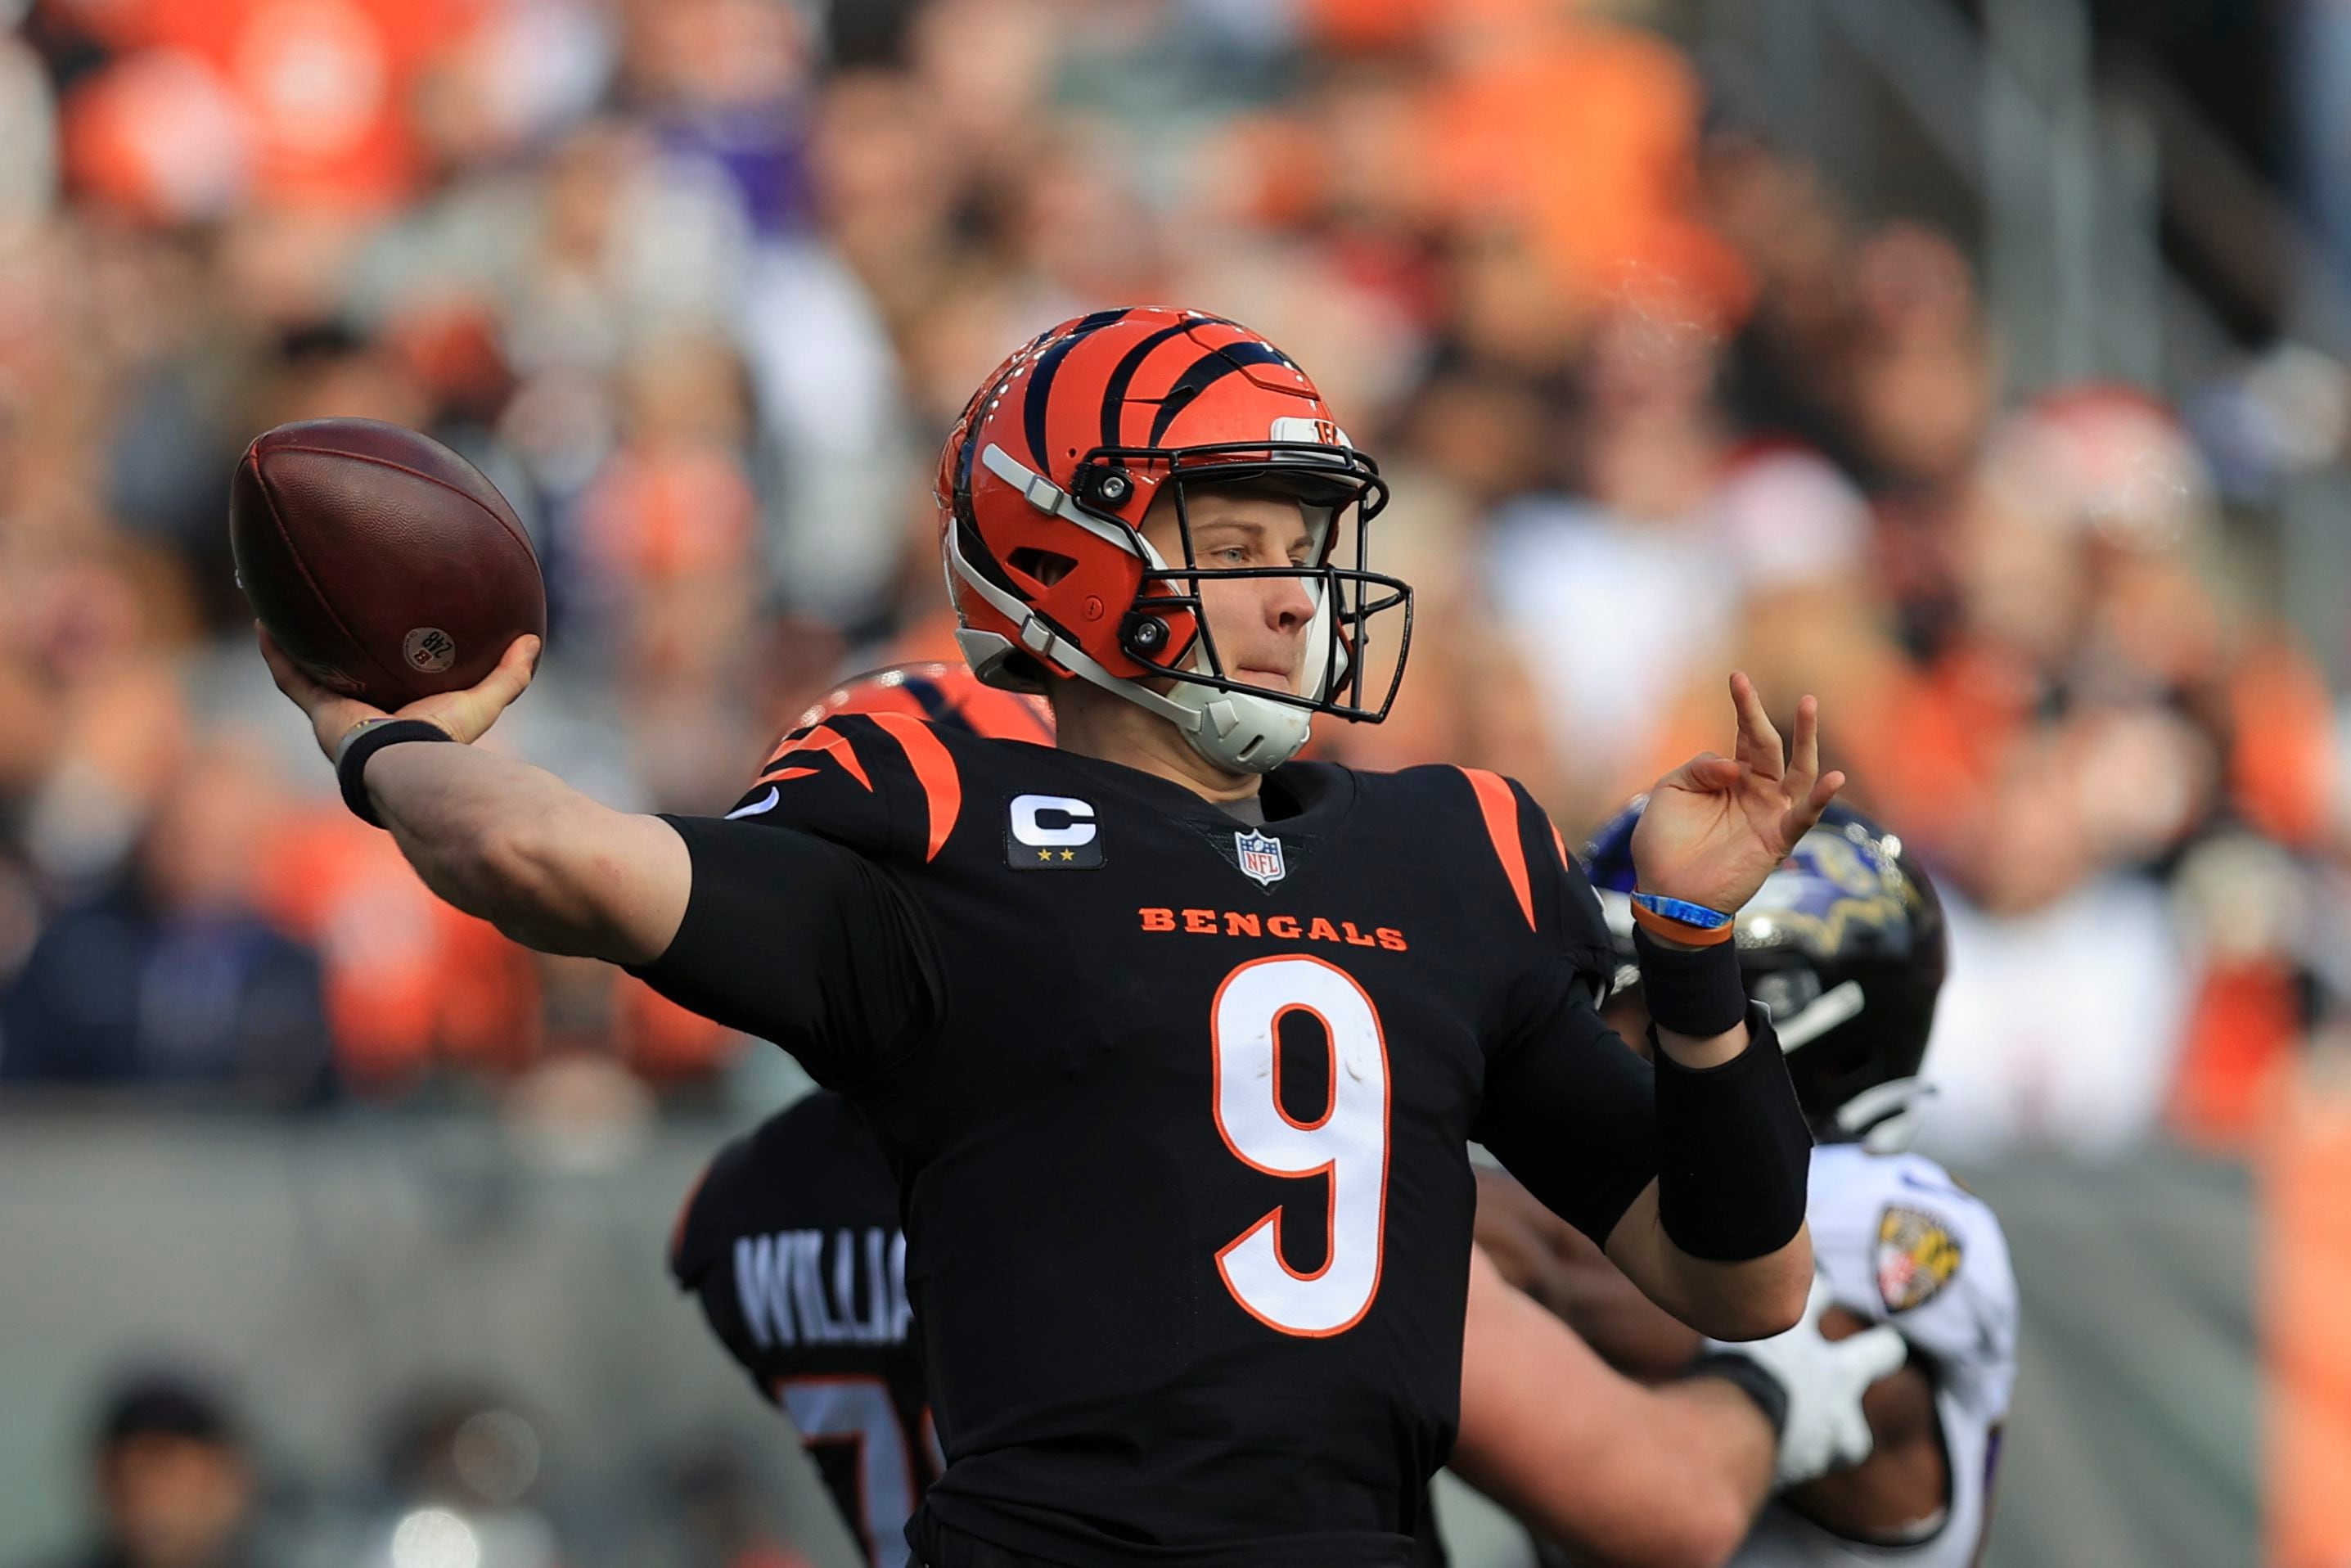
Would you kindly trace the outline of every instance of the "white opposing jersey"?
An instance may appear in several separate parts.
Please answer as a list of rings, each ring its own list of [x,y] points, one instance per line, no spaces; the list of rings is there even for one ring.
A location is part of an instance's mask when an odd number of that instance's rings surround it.
[[[1935,1527],[1909,1542],[1865,1543],[1834,1534],[1776,1502],[1767,1507],[1733,1562],[1744,1568],[1814,1568],[1834,1563],[1877,1568],[1963,1568],[1976,1561],[1988,1519],[1988,1500],[2000,1427],[2007,1416],[2016,1368],[2018,1300],[2005,1239],[1994,1214],[1933,1161],[1918,1155],[1874,1155],[1848,1143],[1817,1147],[1812,1157],[1808,1213],[1817,1266],[1828,1280],[1836,1302],[1875,1322],[1890,1323],[1903,1334],[1931,1375],[1950,1480],[1949,1507]]]

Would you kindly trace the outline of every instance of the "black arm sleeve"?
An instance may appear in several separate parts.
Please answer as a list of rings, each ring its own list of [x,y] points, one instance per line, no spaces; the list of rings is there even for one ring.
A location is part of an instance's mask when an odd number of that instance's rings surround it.
[[[722,1024],[772,1041],[793,1054],[820,1084],[852,1091],[875,1083],[905,1063],[930,1040],[943,1010],[944,991],[938,961],[919,911],[885,869],[855,852],[811,834],[761,822],[664,816],[685,841],[692,862],[692,884],[686,914],[668,949],[651,964],[629,967],[662,995]]]
[[[1547,1021],[1489,1059],[1476,1136],[1547,1207],[1602,1246],[1632,1202],[1656,1175],[1654,1071],[1600,1017],[1585,988],[1573,984]]]

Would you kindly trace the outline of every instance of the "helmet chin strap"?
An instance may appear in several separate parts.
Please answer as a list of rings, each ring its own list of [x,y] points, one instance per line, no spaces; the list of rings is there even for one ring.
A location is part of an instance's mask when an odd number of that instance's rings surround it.
[[[1925,1103],[1936,1091],[1916,1076],[1889,1081],[1856,1093],[1835,1112],[1834,1119],[1838,1130],[1874,1154],[1892,1154],[1906,1151],[1915,1137]]]
[[[1061,664],[1092,685],[1126,699],[1174,726],[1200,756],[1226,771],[1263,774],[1295,757],[1311,737],[1311,712],[1274,699],[1178,679],[1167,694],[1113,674],[1045,621],[1019,598],[986,579],[961,551],[956,527],[946,529],[946,562],[951,592],[958,581],[1017,626],[1019,647]],[[1043,512],[1069,518],[1125,548],[1129,541],[1083,514],[1069,495],[991,443],[981,455],[981,461]],[[1318,606],[1306,633],[1311,664],[1308,687],[1318,699],[1336,674],[1325,669],[1330,643],[1328,595],[1318,583],[1313,590]],[[974,670],[987,680],[1015,649],[999,636],[959,632],[958,641]],[[1148,540],[1140,540],[1147,567],[1163,573],[1171,569]],[[1205,639],[1191,660],[1195,673],[1208,674]]]

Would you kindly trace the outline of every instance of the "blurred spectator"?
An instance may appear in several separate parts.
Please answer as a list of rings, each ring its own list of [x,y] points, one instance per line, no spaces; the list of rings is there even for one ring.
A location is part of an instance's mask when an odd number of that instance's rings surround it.
[[[486,1390],[450,1388],[421,1392],[410,1400],[392,1420],[385,1458],[390,1498],[380,1547],[394,1568],[454,1563],[474,1563],[479,1568],[556,1568],[564,1560],[553,1525],[533,1503],[542,1467],[541,1438],[530,1420]]]
[[[669,1479],[676,1516],[683,1524],[687,1553],[684,1568],[809,1568],[809,1559],[777,1538],[765,1521],[761,1500],[744,1462],[731,1448],[713,1446],[691,1454],[676,1465]]]
[[[256,1478],[231,1411],[217,1393],[183,1370],[162,1368],[131,1375],[110,1394],[102,1410],[92,1455],[93,1487],[98,1516],[91,1543],[58,1563],[56,1568],[255,1568],[263,1561],[251,1551],[248,1536],[255,1521]]]
[[[0,997],[0,1078],[15,1083],[174,1084],[215,1089],[253,1103],[279,1106],[316,1103],[333,1092],[334,1071],[316,954],[265,922],[252,907],[253,873],[262,839],[277,809],[277,791],[250,749],[232,739],[207,744],[180,768],[145,829],[124,881],[60,912],[36,941],[13,984]]]

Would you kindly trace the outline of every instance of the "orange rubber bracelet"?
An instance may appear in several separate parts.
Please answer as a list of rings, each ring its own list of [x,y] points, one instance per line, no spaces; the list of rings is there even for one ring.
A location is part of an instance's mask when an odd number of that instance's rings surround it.
[[[1631,910],[1635,922],[1653,935],[1690,946],[1710,946],[1733,940],[1736,925],[1729,923],[1718,927],[1708,928],[1673,919],[1635,904]]]

